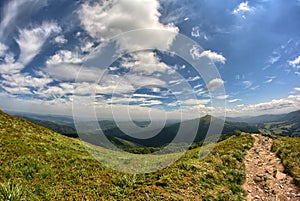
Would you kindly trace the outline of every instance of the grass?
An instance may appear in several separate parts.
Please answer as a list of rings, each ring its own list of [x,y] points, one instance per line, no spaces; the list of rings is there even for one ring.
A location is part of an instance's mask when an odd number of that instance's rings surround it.
[[[1,184],[0,189],[0,194],[2,195],[2,199],[6,201],[18,201],[22,199],[22,190],[20,186],[14,184],[10,182],[6,184]]]
[[[300,186],[300,138],[292,137],[278,137],[273,140],[272,151],[276,153],[276,154],[281,160],[285,168],[285,172],[287,173],[294,178],[295,183],[299,188]]]
[[[0,111],[0,200],[5,200],[10,195],[14,195],[15,200],[242,200],[246,197],[242,185],[245,179],[245,168],[243,162],[246,150],[253,146],[253,138],[248,134],[244,133],[232,136],[216,145],[210,153],[211,145],[190,150],[179,160],[168,167],[157,172],[145,174],[124,174],[105,167],[90,155],[78,139],[68,138],[41,127],[35,125],[25,120],[8,115]],[[209,153],[207,157],[199,160],[199,155],[205,155]],[[105,149],[96,148],[104,153]]]

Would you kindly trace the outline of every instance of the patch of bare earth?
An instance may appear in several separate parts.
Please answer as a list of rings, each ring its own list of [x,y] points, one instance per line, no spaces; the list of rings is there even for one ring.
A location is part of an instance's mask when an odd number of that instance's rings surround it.
[[[248,152],[245,159],[246,173],[246,181],[243,187],[248,192],[247,199],[248,201],[253,200],[277,201],[279,200],[286,201],[290,200],[295,201],[300,201],[300,191],[298,187],[294,185],[293,180],[289,175],[283,173],[284,168],[280,160],[271,150],[272,143],[272,139],[258,134],[252,134],[255,139],[254,145]]]

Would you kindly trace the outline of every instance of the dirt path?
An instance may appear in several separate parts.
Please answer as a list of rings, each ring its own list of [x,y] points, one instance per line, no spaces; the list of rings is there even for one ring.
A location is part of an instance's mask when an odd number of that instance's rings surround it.
[[[253,147],[248,152],[245,158],[246,172],[246,181],[244,185],[244,189],[248,192],[247,200],[249,201],[252,200],[281,201],[286,201],[291,200],[300,201],[300,190],[293,183],[293,179],[289,176],[283,173],[284,168],[279,158],[277,158],[275,154],[271,152],[272,139],[258,134],[254,134],[255,142]]]

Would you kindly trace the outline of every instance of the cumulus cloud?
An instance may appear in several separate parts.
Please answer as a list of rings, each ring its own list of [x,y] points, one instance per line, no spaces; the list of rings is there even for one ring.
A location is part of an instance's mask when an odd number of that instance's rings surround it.
[[[82,63],[82,56],[75,52],[72,52],[68,50],[60,50],[54,55],[49,58],[46,62],[47,65],[55,65],[63,63],[76,64]]]
[[[289,61],[288,60],[289,65],[290,65],[295,68],[299,68],[300,60],[300,56],[299,56],[293,60]]]
[[[219,78],[214,78],[216,79],[211,80],[207,85],[205,89],[208,90],[214,90],[220,87],[224,84],[224,81],[223,80]]]
[[[287,97],[280,99],[275,99],[271,101],[267,102],[259,103],[257,104],[243,105],[237,108],[227,108],[227,113],[231,116],[256,115],[267,114],[277,114],[289,112],[297,110],[300,108],[300,95],[291,95]]]
[[[33,77],[30,75],[18,74],[6,75],[8,74],[3,74],[2,76],[4,80],[0,82],[3,84],[7,86],[19,88],[17,87],[28,87],[41,88],[50,83],[54,80],[51,79],[46,77]]]
[[[213,52],[210,50],[202,51],[200,54],[200,51],[198,47],[197,46],[193,46],[193,47],[190,51],[190,53],[193,58],[194,59],[198,59],[202,57],[206,57],[215,62],[219,62],[225,64],[226,60],[226,58],[222,55],[215,52]]]
[[[85,43],[84,43],[80,48],[82,52],[88,53],[92,51],[94,48],[94,43],[89,41]]]
[[[128,68],[134,71],[135,72],[142,72],[145,74],[151,75],[152,74],[156,72],[164,73],[171,69],[163,62],[161,62],[154,52],[150,51],[144,51],[142,52],[137,52],[132,54],[130,58],[123,59],[122,66],[126,68]]]
[[[60,35],[56,37],[55,37],[53,41],[58,44],[64,44],[68,42],[68,40],[63,36],[65,35]]]
[[[78,12],[81,23],[87,32],[93,37],[103,42],[119,34],[133,30],[140,29],[155,29],[167,31],[165,32],[149,34],[141,34],[132,36],[123,40],[118,40],[117,43],[124,49],[130,50],[134,47],[138,47],[142,49],[145,47],[153,46],[153,48],[160,48],[164,50],[168,49],[174,38],[178,32],[178,28],[171,24],[164,25],[160,23],[159,19],[160,15],[159,11],[160,3],[156,0],[136,1],[120,0],[113,0],[109,1],[105,1],[101,3],[94,3],[92,4],[86,3],[82,5]]]
[[[233,11],[233,14],[238,14],[242,13],[249,12],[253,11],[253,7],[252,9],[248,4],[248,1],[244,2],[243,2],[238,5]]]

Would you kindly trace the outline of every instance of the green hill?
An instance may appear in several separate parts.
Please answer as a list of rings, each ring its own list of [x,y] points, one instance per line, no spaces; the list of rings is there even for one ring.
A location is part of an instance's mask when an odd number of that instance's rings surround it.
[[[300,110],[298,110],[284,115],[276,121],[266,123],[259,125],[261,133],[268,133],[283,136],[289,136],[300,137]]]
[[[140,139],[131,137],[122,132],[117,126],[113,126],[113,128],[104,130],[104,133],[108,136],[120,138],[125,140],[131,142],[144,146],[149,147],[159,147],[164,146],[169,143],[174,139],[177,134],[178,130],[181,125],[183,126],[186,133],[180,137],[178,137],[176,141],[172,141],[175,143],[188,143],[190,139],[194,139],[194,143],[201,143],[205,138],[209,128],[211,122],[214,122],[214,125],[220,125],[224,124],[223,131],[222,129],[222,134],[231,134],[238,130],[244,132],[253,133],[258,132],[257,128],[246,123],[224,121],[209,115],[207,115],[199,119],[195,119],[181,122],[182,123],[175,123],[166,125],[161,131],[151,130],[145,131],[144,136],[149,136],[154,132],[159,134],[151,138],[147,139]],[[193,130],[197,130],[196,136],[192,136],[194,135]],[[198,126],[198,128],[195,127]],[[81,135],[84,136],[84,134]]]
[[[0,111],[0,199],[5,199],[14,193],[14,197],[20,197],[24,200],[181,200],[185,199],[192,200],[243,200],[245,193],[241,186],[245,178],[243,160],[246,150],[252,146],[253,138],[248,134],[235,135],[217,144],[209,156],[204,159],[199,159],[199,148],[188,151],[183,158],[166,168],[154,173],[133,175],[120,173],[107,168],[94,159],[85,149],[79,140],[66,137],[17,117],[14,117]],[[208,146],[201,148],[203,154],[207,151]]]

